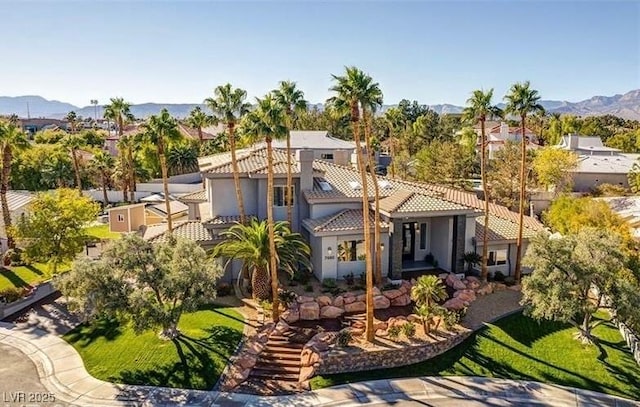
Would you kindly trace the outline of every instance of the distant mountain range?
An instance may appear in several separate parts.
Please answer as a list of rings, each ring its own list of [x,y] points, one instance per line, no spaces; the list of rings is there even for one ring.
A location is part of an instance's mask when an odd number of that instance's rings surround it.
[[[611,114],[627,119],[640,120],[640,88],[626,93],[612,96],[595,96],[589,99],[577,102],[546,100],[540,102],[551,113],[557,112],[582,116]],[[62,118],[71,110],[84,117],[102,116],[102,106],[89,106],[81,107],[55,100],[48,100],[38,96],[24,96],[12,97],[0,96],[0,115],[16,114],[21,117],[33,117]],[[194,107],[203,105],[190,103],[180,104],[144,103],[131,105],[131,112],[135,117],[144,118],[157,113],[163,108],[167,108],[174,117],[185,118]],[[439,104],[428,106],[439,114],[456,114],[462,112],[463,107],[449,104]],[[323,104],[318,103],[309,106],[323,110]],[[395,105],[384,105],[382,111],[386,110]]]

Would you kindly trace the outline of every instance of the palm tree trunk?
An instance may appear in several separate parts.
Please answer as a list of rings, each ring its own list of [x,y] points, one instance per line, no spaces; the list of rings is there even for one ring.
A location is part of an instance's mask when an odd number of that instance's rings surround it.
[[[489,219],[489,200],[486,174],[487,156],[486,154],[487,146],[485,128],[485,119],[484,117],[480,119],[481,125],[481,180],[483,188],[484,200],[484,224],[485,232],[483,235],[482,263],[481,268],[481,279],[486,282],[488,277],[488,269],[487,265],[488,257],[488,241]]]
[[[7,244],[9,250],[15,247],[15,243],[9,231],[12,223],[7,198],[7,193],[9,185],[12,157],[12,149],[10,144],[6,144],[3,150],[2,169],[0,187],[0,202],[2,210],[5,232],[7,239]]]
[[[292,219],[292,186],[291,153],[290,130],[287,129],[286,145],[287,153],[287,197],[286,195],[287,203],[287,220],[289,224],[289,228],[293,230]]]
[[[231,155],[232,161],[233,173],[237,203],[239,211],[240,219],[240,223],[244,224],[246,215],[244,205],[239,175],[239,169],[237,164],[236,153],[236,149],[234,131],[234,123],[230,122],[227,125],[230,148]]]
[[[273,211],[273,164],[272,141],[271,137],[266,137],[267,151],[267,162],[268,166],[267,189],[267,224],[269,232],[269,254],[272,295],[272,318],[274,322],[278,322],[279,314],[278,277],[278,273],[276,257],[275,234]]]
[[[373,299],[373,272],[371,252],[370,224],[369,213],[368,188],[365,164],[363,161],[359,125],[359,106],[356,104],[351,106],[351,118],[354,137],[357,153],[357,163],[361,178],[362,187],[363,230],[365,250],[365,261],[366,267],[365,271],[366,281],[366,340],[370,342],[374,340],[375,334],[373,319],[374,304]]]
[[[526,116],[524,114],[521,118],[521,157],[520,180],[519,224],[518,225],[518,236],[516,244],[517,248],[516,256],[515,277],[516,282],[520,283],[521,275],[522,240],[523,232],[524,210],[525,199],[526,183],[525,175],[526,177],[526,148],[525,125]]]
[[[203,138],[202,127],[200,126],[197,127],[199,140],[200,145],[202,145],[203,141]]]
[[[173,228],[172,227],[172,217],[170,205],[168,186],[168,181],[166,160],[163,142],[161,138],[158,141],[158,153],[160,161],[163,183],[163,189],[165,197],[165,202],[168,228],[168,232],[171,233]]]
[[[367,113],[365,109],[363,109],[363,115],[365,139],[366,147],[367,151],[368,165],[374,188],[374,204],[375,208],[374,215],[374,245],[375,249],[374,276],[374,282],[376,285],[380,285],[382,280],[382,252],[381,247],[379,203],[379,188],[375,171],[370,136],[370,125]]]
[[[396,163],[395,154],[395,141],[392,133],[390,133],[390,143],[391,163],[391,178],[395,178],[395,167]]]
[[[135,162],[133,157],[132,146],[128,144],[127,151],[127,157],[129,176],[130,187],[129,194],[129,199],[130,203],[134,203],[135,201],[136,180],[135,179]]]
[[[102,175],[102,179],[103,199],[103,208],[106,208],[109,202],[108,203],[107,184],[107,179],[105,171],[101,171]]]
[[[75,147],[74,149],[73,147],[71,150],[76,183],[76,187],[77,187],[80,194],[81,196],[82,192],[82,187],[79,169],[79,165]]]

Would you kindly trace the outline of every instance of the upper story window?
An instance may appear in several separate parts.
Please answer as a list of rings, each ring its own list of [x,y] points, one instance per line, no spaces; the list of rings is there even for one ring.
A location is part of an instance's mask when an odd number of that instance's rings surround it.
[[[328,160],[333,160],[334,156],[333,153],[323,153],[325,154],[321,154],[321,159]]]
[[[287,206],[287,201],[286,197],[287,193],[287,186],[274,186],[274,206],[278,207],[282,207]],[[290,198],[291,205],[295,205],[295,186],[291,186],[292,195]]]

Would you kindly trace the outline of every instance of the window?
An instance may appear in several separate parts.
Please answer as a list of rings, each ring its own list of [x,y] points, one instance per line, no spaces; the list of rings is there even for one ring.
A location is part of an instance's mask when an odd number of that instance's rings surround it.
[[[278,207],[282,207],[287,206],[287,202],[286,198],[287,188],[286,186],[274,186],[274,206]],[[292,185],[291,189],[292,193],[292,196],[290,200],[292,206],[295,202],[295,186]]]
[[[344,241],[338,245],[338,260],[343,262],[348,261],[354,261],[365,260],[365,255],[364,240],[354,240],[350,241]]]
[[[124,222],[125,220],[124,215],[122,214],[118,214],[117,217],[117,221],[120,222]]]
[[[426,227],[426,223],[420,223],[420,229],[419,227],[420,237],[420,248],[421,250],[425,250],[426,248],[426,236],[427,232]]]
[[[507,252],[506,248],[501,250],[491,251],[489,253],[489,257],[487,261],[487,265],[490,266],[503,265],[507,263]]]
[[[333,160],[334,156],[333,153],[324,153],[326,154],[321,154],[321,159],[328,160]]]

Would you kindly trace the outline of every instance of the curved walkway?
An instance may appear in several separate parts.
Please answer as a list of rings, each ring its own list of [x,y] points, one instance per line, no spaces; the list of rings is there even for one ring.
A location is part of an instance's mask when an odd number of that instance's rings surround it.
[[[36,328],[18,329],[12,324],[0,323],[0,345],[7,345],[18,349],[33,361],[41,384],[48,391],[56,394],[56,403],[68,403],[79,406],[124,406],[129,405],[172,406],[181,405],[214,406],[343,406],[369,405],[373,406],[396,405],[469,406],[496,406],[517,404],[571,406],[640,406],[637,402],[589,391],[531,382],[469,377],[430,377],[390,380],[356,383],[284,397],[259,397],[251,395],[116,384],[101,381],[90,376],[76,350],[61,338]],[[7,389],[5,394],[22,389]]]

